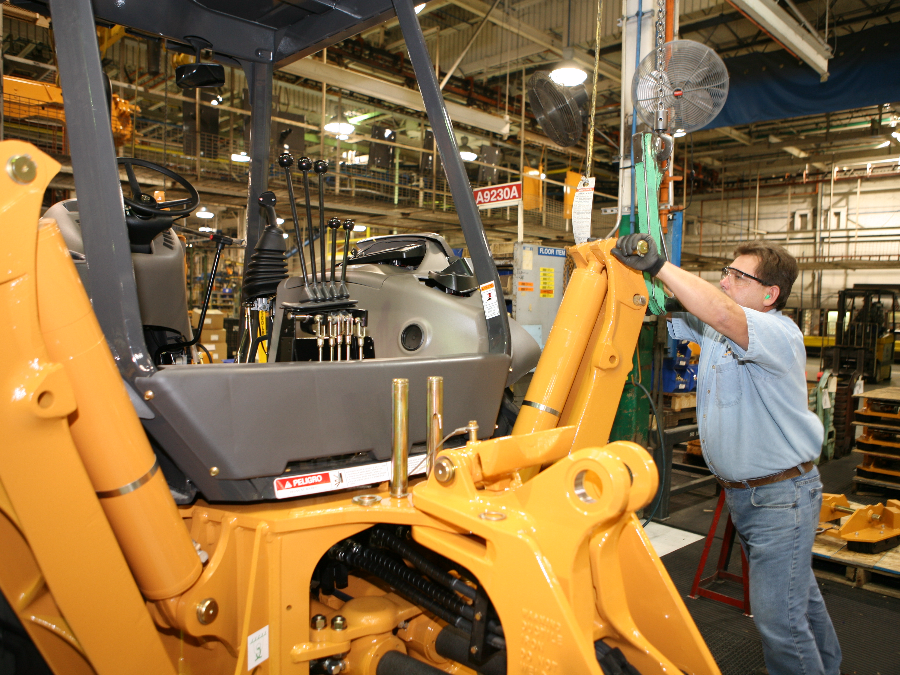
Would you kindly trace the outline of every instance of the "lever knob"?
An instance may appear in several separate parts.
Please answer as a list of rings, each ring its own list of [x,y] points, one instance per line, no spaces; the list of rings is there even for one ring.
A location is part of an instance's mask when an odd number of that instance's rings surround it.
[[[279,156],[278,161],[279,166],[283,168],[287,168],[292,166],[294,161],[292,155],[288,152],[284,152]]]
[[[268,191],[261,193],[258,199],[259,204],[264,207],[274,207],[276,204],[276,195],[271,191]]]
[[[339,218],[333,217],[328,222],[328,227],[336,230],[341,227],[341,222]]]
[[[307,157],[303,157],[297,162],[298,169],[304,172],[308,172],[313,166],[312,160]]]
[[[355,225],[355,221],[352,219],[347,219],[343,221],[342,225],[344,230],[347,231],[351,231]]]
[[[328,161],[321,159],[315,161],[314,165],[314,169],[315,173],[319,174],[323,174],[327,172],[328,168]]]

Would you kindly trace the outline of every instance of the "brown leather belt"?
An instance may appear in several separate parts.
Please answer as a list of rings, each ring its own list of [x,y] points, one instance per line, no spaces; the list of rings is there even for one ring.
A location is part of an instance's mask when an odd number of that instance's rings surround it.
[[[793,478],[809,472],[815,466],[814,462],[810,461],[778,473],[763,477],[742,481],[728,481],[715,476],[718,483],[724,487],[734,489],[743,489],[749,487],[756,487],[771,484]]]

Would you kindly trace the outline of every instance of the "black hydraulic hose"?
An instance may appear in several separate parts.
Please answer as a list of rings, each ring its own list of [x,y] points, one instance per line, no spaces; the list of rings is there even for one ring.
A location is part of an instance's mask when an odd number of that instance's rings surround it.
[[[439,583],[452,590],[461,593],[474,601],[477,591],[459,578],[452,576],[448,571],[438,564],[426,558],[413,544],[409,543],[381,528],[375,528],[370,538],[370,542],[373,546],[389,549],[411,562],[422,572]]]
[[[263,334],[258,336],[252,341],[249,353],[247,363],[256,363],[256,355],[259,347],[263,340],[267,340],[268,336],[267,334]]]
[[[664,438],[662,432],[662,425],[663,421],[658,414],[657,410],[650,393],[640,382],[633,382],[631,383],[640,388],[646,397],[651,408],[656,424],[658,434],[660,461],[658,462],[660,473],[660,485],[658,493],[654,500],[650,514],[642,524],[644,527],[651,522],[658,509],[662,499],[662,492],[665,488],[665,453]]]
[[[399,651],[389,651],[381,657],[376,667],[376,675],[446,675],[445,671],[441,670],[422,661],[406,655]]]
[[[440,656],[455,661],[475,670],[482,675],[507,675],[507,654],[505,648],[491,655],[484,663],[477,665],[469,662],[470,654],[470,641],[469,636],[450,626],[445,626],[436,637],[435,649]]]

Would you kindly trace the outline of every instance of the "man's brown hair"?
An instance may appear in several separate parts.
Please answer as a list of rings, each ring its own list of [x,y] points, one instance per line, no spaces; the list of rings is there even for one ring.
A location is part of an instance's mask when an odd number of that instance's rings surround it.
[[[767,285],[779,287],[779,295],[774,306],[779,310],[784,308],[790,295],[793,284],[799,273],[798,261],[782,246],[759,239],[738,245],[734,251],[734,256],[751,255],[757,258],[758,263],[755,275]]]

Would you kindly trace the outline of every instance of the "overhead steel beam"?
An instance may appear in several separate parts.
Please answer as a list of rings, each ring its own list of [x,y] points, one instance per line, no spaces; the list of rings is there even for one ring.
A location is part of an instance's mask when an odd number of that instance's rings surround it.
[[[282,68],[282,71],[332,85],[421,112],[425,112],[425,107],[419,92],[316,60],[307,57]],[[445,105],[450,116],[455,122],[503,135],[509,135],[510,123],[499,117],[456,103],[445,101]]]
[[[453,0],[453,4],[480,16],[489,16],[488,20],[502,28],[542,46],[558,55],[562,56],[564,45],[558,40],[546,33],[515,18],[505,14],[490,14],[491,6],[480,0]],[[573,59],[589,72],[593,72],[594,64],[594,58],[585,51],[575,48]],[[622,77],[619,69],[601,62],[598,67],[598,72],[606,78],[619,82]]]
[[[720,134],[736,140],[742,144],[748,146],[752,144],[752,139],[750,136],[731,127],[720,127],[713,130]]]
[[[828,60],[833,56],[830,47],[826,47],[806,30],[785,10],[773,0],[727,0],[735,7],[788,50],[809,65],[820,75],[821,81],[826,81],[828,77]]]

